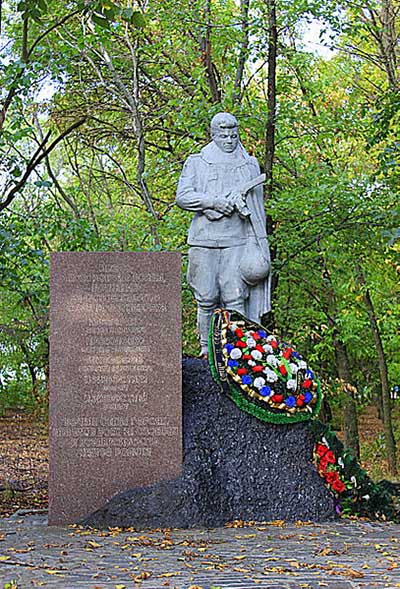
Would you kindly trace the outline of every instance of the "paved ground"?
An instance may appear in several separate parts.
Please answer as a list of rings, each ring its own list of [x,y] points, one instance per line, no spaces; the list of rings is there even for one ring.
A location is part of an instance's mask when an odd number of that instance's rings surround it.
[[[131,531],[112,530],[105,532],[88,531],[77,528],[47,528],[45,515],[17,514],[11,518],[0,520],[0,589],[8,582],[10,588],[26,589],[36,587],[75,589],[131,589],[208,589],[213,586],[223,589],[364,589],[400,587],[400,525],[388,523],[354,522],[344,521],[332,524],[286,524],[279,522],[242,527],[203,530]]]

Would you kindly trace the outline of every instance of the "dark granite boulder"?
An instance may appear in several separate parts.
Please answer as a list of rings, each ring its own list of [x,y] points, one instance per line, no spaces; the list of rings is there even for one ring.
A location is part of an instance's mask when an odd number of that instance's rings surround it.
[[[183,363],[183,380],[184,402],[183,408],[184,460],[182,475],[177,479],[156,484],[149,487],[129,490],[115,496],[103,507],[84,519],[81,523],[99,528],[113,526],[130,527],[215,527],[236,519],[261,521],[282,519],[288,521],[301,520],[324,521],[336,518],[334,498],[325,486],[312,463],[313,436],[306,423],[283,425],[266,424],[240,410],[222,393],[211,377],[207,363],[198,359],[185,359]]]

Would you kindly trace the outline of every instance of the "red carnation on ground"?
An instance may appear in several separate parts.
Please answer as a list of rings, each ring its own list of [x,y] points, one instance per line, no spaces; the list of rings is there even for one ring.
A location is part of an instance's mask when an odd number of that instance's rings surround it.
[[[326,471],[328,464],[328,463],[323,456],[320,461],[319,464],[319,469],[323,471],[324,472]]]
[[[284,376],[288,375],[287,374],[287,371],[285,366],[284,365],[280,365],[278,368],[279,372]]]
[[[334,481],[332,485],[332,488],[337,492],[341,493],[345,490],[345,486],[343,482],[342,481],[338,479],[339,480]]]
[[[334,454],[331,450],[328,450],[325,455],[325,459],[328,463],[335,464],[336,462],[336,458]]]
[[[235,330],[235,335],[239,338],[240,338],[244,337],[244,332],[239,328]]]
[[[333,485],[334,482],[338,480],[338,476],[336,472],[332,471],[330,471],[325,474],[325,479],[328,484]]]
[[[315,453],[319,456],[323,457],[325,453],[329,450],[327,446],[323,444],[319,443],[317,443],[315,447]]]

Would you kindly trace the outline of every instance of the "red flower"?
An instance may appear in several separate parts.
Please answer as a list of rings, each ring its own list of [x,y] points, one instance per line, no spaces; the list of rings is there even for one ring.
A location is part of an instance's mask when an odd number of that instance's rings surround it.
[[[293,350],[289,347],[284,350],[282,355],[285,359],[289,359],[291,355]]]
[[[284,365],[280,365],[278,368],[279,372],[284,376],[288,375],[287,374],[287,371],[285,366]]]
[[[277,403],[281,403],[283,400],[283,395],[279,394],[275,394],[271,396],[271,401]]]
[[[325,455],[325,458],[328,463],[334,464],[336,463],[336,459],[334,453],[330,450],[328,450]]]
[[[247,374],[247,372],[246,368],[238,368],[238,375],[243,375]]]
[[[277,349],[278,345],[277,341],[275,340],[271,340],[269,343],[273,349]]]
[[[325,473],[325,480],[328,484],[333,485],[334,482],[338,480],[338,476],[336,472],[332,471],[330,471]]]
[[[254,340],[259,340],[261,336],[256,332],[251,332],[251,336],[252,336]]]
[[[254,348],[262,353],[264,353],[265,352],[262,346],[263,345],[258,344],[255,346],[256,347]]]
[[[236,343],[236,347],[242,348],[246,348],[247,346],[248,345],[244,342],[240,340],[239,339]]]
[[[239,328],[235,330],[235,335],[239,338],[240,338],[244,337],[244,332]]]
[[[308,379],[304,381],[301,386],[304,388],[309,388],[311,386],[312,382],[310,379]]]
[[[252,358],[250,354],[243,354],[242,357],[243,360],[251,360]]]
[[[296,405],[300,407],[304,405],[304,399],[300,397],[296,400]]]
[[[328,451],[328,447],[326,445],[318,443],[315,447],[315,451],[317,455],[322,457]]]
[[[328,465],[328,463],[325,459],[324,457],[320,460],[319,464],[319,468],[324,472],[325,472]]]
[[[332,485],[332,488],[336,491],[340,493],[341,493],[345,490],[345,486],[343,482],[342,481],[338,479],[339,480],[334,481]]]
[[[265,368],[261,365],[257,365],[252,367],[252,371],[258,373],[262,372],[264,369]]]

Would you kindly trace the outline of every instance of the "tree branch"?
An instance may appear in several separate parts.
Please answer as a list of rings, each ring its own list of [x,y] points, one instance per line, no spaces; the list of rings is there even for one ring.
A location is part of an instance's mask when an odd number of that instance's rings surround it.
[[[28,164],[24,174],[17,184],[11,189],[4,201],[0,202],[0,211],[1,211],[8,207],[17,195],[18,193],[22,191],[29,177],[34,170],[63,139],[86,121],[86,117],[77,121],[63,132],[45,149],[44,149],[50,137],[51,131],[48,132],[41,143]],[[42,151],[41,155],[38,154]]]

